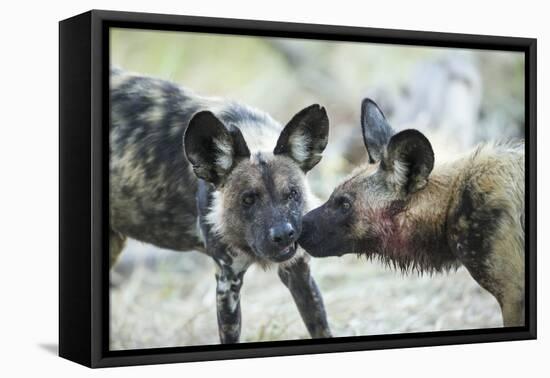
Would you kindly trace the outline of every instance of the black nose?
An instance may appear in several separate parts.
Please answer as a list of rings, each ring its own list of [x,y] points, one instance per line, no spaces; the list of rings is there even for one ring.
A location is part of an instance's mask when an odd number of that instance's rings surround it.
[[[292,242],[295,235],[295,231],[291,224],[287,222],[280,224],[273,227],[269,230],[269,234],[271,241],[281,246],[287,246]]]

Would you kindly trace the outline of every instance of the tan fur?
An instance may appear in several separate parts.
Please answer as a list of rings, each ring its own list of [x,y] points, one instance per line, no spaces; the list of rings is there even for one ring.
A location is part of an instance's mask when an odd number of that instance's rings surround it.
[[[465,158],[439,167],[434,170],[425,189],[413,195],[408,211],[404,212],[401,221],[408,224],[407,229],[413,229],[415,223],[420,221],[438,228],[446,226],[449,216],[460,204],[459,200],[466,185],[474,192],[487,194],[487,198],[483,206],[497,208],[503,210],[503,215],[500,219],[495,235],[491,235],[492,249],[487,258],[487,276],[474,277],[480,285],[493,294],[498,301],[502,310],[504,326],[519,326],[524,324],[525,264],[524,226],[520,223],[524,213],[524,160],[523,149],[490,144],[482,146]],[[470,220],[460,218],[458,228],[465,228]],[[454,242],[452,235],[449,242]]]
[[[523,220],[525,209],[524,200],[525,196],[524,149],[523,144],[519,146],[507,146],[489,145],[478,148],[465,163],[465,168],[457,178],[453,194],[457,195],[459,188],[469,185],[476,191],[486,193],[488,197],[486,205],[501,209],[504,213],[500,218],[496,233],[492,238],[492,250],[488,258],[488,276],[477,279],[480,284],[495,296],[501,307],[503,316],[504,326],[524,326],[525,263],[524,225]],[[457,206],[455,197],[450,206]]]
[[[430,175],[425,187],[409,196],[404,210],[395,216],[391,225],[384,224],[388,220],[378,214],[371,201],[356,201],[355,205],[359,210],[353,224],[352,233],[355,239],[365,238],[371,234],[382,235],[392,227],[399,231],[387,237],[391,244],[397,237],[406,245],[411,245],[423,234],[427,234],[426,247],[446,246],[421,255],[445,260],[449,256],[450,265],[456,259],[467,267],[475,280],[495,297],[501,306],[504,326],[520,326],[524,324],[525,267],[524,222],[525,175],[524,170],[524,147],[522,143],[515,145],[489,144],[480,146],[470,153],[452,162],[436,166]],[[466,215],[461,216],[461,200],[465,191],[482,196],[483,202],[474,204],[477,210],[497,210],[499,215],[494,221],[495,231],[490,234]],[[367,164],[356,169],[346,181],[337,188],[336,193],[365,193],[365,179],[377,171],[379,164]],[[481,238],[490,242],[490,251],[472,251],[464,259],[457,251],[461,248],[459,241],[472,236]],[[375,201],[384,201],[384,196],[392,195],[389,191],[377,193]],[[477,265],[484,265],[482,270]]]

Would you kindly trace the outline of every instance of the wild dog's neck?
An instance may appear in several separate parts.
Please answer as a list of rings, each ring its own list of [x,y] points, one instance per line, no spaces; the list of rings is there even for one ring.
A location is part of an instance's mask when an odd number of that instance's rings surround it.
[[[382,238],[380,256],[385,262],[395,265],[404,270],[433,271],[447,270],[455,265],[455,260],[448,246],[447,239],[445,232],[449,202],[455,181],[456,176],[455,171],[452,167],[434,170],[426,187],[414,194],[405,202],[395,204],[396,209],[390,209],[385,213],[386,221],[385,227],[389,226],[390,232],[384,234]]]

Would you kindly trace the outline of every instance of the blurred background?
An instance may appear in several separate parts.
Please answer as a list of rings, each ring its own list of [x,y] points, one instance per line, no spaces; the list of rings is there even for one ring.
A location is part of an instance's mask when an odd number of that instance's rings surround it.
[[[524,58],[522,53],[408,46],[232,36],[190,33],[111,29],[111,64],[127,70],[176,82],[202,95],[225,97],[262,109],[284,124],[298,111],[315,102],[326,107],[330,120],[329,144],[320,163],[308,176],[314,192],[324,201],[339,181],[367,157],[359,126],[360,102],[365,97],[370,97],[378,103],[396,130],[415,127],[424,132],[434,145],[436,163],[451,160],[482,141],[524,138]],[[403,275],[377,263],[349,256],[312,260],[313,274],[322,291],[334,336],[348,336],[495,327],[503,325],[497,301],[476,283],[464,268],[441,275]],[[111,350],[213,344],[219,343],[216,318],[214,264],[206,255],[161,250],[153,246],[131,240],[111,273]],[[277,277],[276,268],[266,271],[253,266],[246,274],[241,299],[243,326],[241,340],[245,342],[307,338],[308,334],[289,293]]]

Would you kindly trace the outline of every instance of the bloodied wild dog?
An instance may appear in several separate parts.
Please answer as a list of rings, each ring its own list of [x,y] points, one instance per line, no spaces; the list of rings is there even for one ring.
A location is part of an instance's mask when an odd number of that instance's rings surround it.
[[[309,332],[312,337],[330,337],[330,333],[321,295],[310,273],[308,256],[296,243],[301,230],[302,215],[311,208],[312,199],[305,176],[320,160],[328,139],[328,119],[325,109],[315,104],[298,112],[284,128],[267,114],[237,103],[202,97],[169,82],[130,74],[114,68],[111,72],[110,187],[111,266],[115,263],[127,237],[177,251],[199,250],[212,257],[216,265],[218,326],[221,343],[238,342],[241,328],[240,291],[246,269],[255,262],[265,266],[277,263],[280,278],[290,291]]]
[[[434,167],[434,155],[430,142],[417,130],[405,130],[397,133],[390,127],[381,111],[373,101],[364,99],[361,119],[364,141],[368,151],[369,163],[356,169],[351,176],[335,189],[327,202],[304,217],[302,233],[299,242],[311,255],[319,257],[336,256],[352,253],[375,257],[404,271],[441,272],[464,265],[476,281],[496,298],[502,310],[504,326],[522,326],[524,322],[524,144],[489,144],[480,146],[471,153],[451,163]]]

